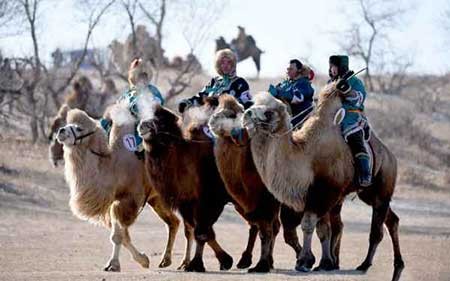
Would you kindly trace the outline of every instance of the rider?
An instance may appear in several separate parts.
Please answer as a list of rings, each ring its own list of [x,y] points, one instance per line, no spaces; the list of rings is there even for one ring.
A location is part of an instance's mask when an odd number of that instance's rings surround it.
[[[139,98],[146,94],[150,93],[155,101],[162,105],[164,104],[164,100],[160,92],[157,87],[150,83],[151,78],[146,71],[142,71],[141,59],[135,59],[130,65],[128,75],[129,89],[119,98],[117,102],[125,102],[131,114],[135,118],[136,124],[139,122],[139,110],[138,106]],[[143,159],[143,149],[142,140],[136,129],[134,135],[134,140],[127,143],[134,144],[126,149],[128,149],[135,152],[139,159]],[[101,125],[109,135],[112,124],[112,121],[109,119],[103,118],[99,121]]]
[[[313,98],[314,90],[311,85],[311,81],[314,77],[314,72],[307,66],[303,64],[297,59],[291,59],[287,68],[287,78],[276,86],[270,85],[269,88],[269,93],[279,99],[286,101],[290,105],[292,113],[294,117],[291,121],[292,125],[295,126],[304,120],[313,110]]]
[[[360,186],[366,187],[372,184],[372,157],[367,144],[370,137],[370,130],[367,118],[364,113],[364,104],[366,97],[366,91],[363,82],[355,76],[351,77],[351,72],[349,72],[349,61],[348,56],[340,55],[334,55],[329,57],[329,70],[330,82],[337,81],[336,88],[339,90],[342,102],[342,106],[345,112],[344,116],[340,124],[342,133],[345,140],[348,144],[354,157],[356,169],[358,173],[358,178]]]
[[[236,55],[229,49],[218,50],[216,54],[215,64],[215,68],[219,76],[214,77],[198,94],[190,98],[182,100],[178,106],[179,113],[183,113],[189,107],[203,104],[203,98],[209,96],[218,96],[227,93],[233,96],[246,108],[252,105],[248,82],[243,78],[236,75],[236,64],[237,62]]]

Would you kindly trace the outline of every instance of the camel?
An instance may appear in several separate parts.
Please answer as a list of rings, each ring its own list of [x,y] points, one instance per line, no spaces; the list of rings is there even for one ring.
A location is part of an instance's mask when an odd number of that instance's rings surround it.
[[[207,99],[201,108],[195,107],[184,112],[182,117],[163,107],[156,104],[150,118],[142,118],[137,130],[144,140],[145,158],[149,177],[151,182],[169,205],[178,210],[185,221],[194,228],[196,244],[196,251],[193,260],[185,267],[185,271],[191,271],[204,272],[203,253],[205,242],[213,249],[219,261],[221,270],[227,270],[231,268],[233,261],[232,257],[222,249],[216,240],[213,226],[222,212],[225,204],[233,200],[227,192],[216,166],[213,149],[213,143],[207,135],[207,121],[217,104],[211,103]],[[249,238],[247,247],[238,263],[238,268],[245,268],[250,266],[253,247],[257,234],[257,229],[255,225],[251,225],[249,232]],[[242,209],[235,203],[236,210],[242,215]]]
[[[322,258],[318,268],[323,269],[333,268],[334,261],[330,252],[339,247],[341,229],[334,233],[330,227],[330,220],[334,209],[339,209],[345,196],[351,192],[358,191],[358,197],[373,208],[368,254],[357,270],[366,271],[371,266],[376,249],[383,237],[383,222],[387,227],[393,243],[394,259],[394,269],[392,280],[399,280],[404,264],[400,251],[398,234],[399,218],[389,206],[395,187],[397,168],[396,158],[374,133],[369,140],[375,156],[373,185],[368,188],[360,188],[354,180],[354,169],[352,155],[342,136],[335,116],[342,105],[334,83],[324,88],[319,97],[318,110],[306,121],[301,129],[291,132],[288,112],[285,105],[267,93],[263,93],[255,98],[255,104],[244,113],[242,124],[247,130],[252,139],[251,150],[256,167],[263,181],[271,193],[280,201],[298,211],[305,211],[301,224],[304,240],[302,250],[295,269],[308,272],[316,261],[311,251],[311,242],[312,234],[317,224],[317,231],[322,238]]]
[[[209,120],[208,125],[216,138],[214,148],[217,165],[228,192],[234,200],[239,205],[246,220],[257,226],[260,236],[262,248],[260,260],[254,269],[249,271],[268,272],[273,264],[272,252],[276,236],[279,230],[280,223],[278,217],[280,210],[280,204],[269,192],[262,181],[253,162],[248,136],[245,129],[240,141],[231,136],[231,130],[236,129],[241,129],[240,121],[245,108],[232,96],[222,94],[219,98],[219,105]],[[301,213],[295,213],[283,205],[281,216],[285,239],[286,243],[292,247],[298,256],[301,250],[296,231],[296,227],[300,224]],[[247,254],[251,264],[251,250]]]
[[[107,136],[96,120],[88,116],[85,112],[78,109],[72,109],[67,112],[67,125],[58,130],[57,139],[64,147],[65,177],[70,189],[70,199],[69,203],[72,213],[80,219],[102,225],[111,229],[111,242],[113,246],[112,255],[104,270],[109,271],[120,271],[119,251],[122,244],[130,252],[135,261],[145,268],[149,268],[149,259],[144,253],[140,253],[132,244],[128,229],[134,222],[146,203],[150,205],[162,220],[168,225],[168,239],[165,251],[159,267],[168,267],[171,263],[171,255],[176,234],[179,224],[179,220],[176,216],[163,202],[147,179],[143,161],[138,160],[134,154],[127,150],[125,142],[126,138],[134,134],[134,121],[127,108],[119,104],[113,107],[110,112],[113,120],[109,141]],[[189,252],[186,252],[183,262],[189,260]],[[191,243],[188,239],[187,244]]]
[[[216,41],[216,52],[223,49],[229,48],[236,52],[237,57],[239,62],[251,57],[255,64],[257,71],[257,77],[259,77],[260,69],[260,63],[261,55],[263,51],[257,47],[254,38],[250,35],[246,35],[243,27],[238,26],[239,32],[238,38],[232,40],[231,44],[227,43],[223,36],[220,36]]]
[[[216,154],[217,164],[224,180],[228,191],[232,195],[235,200],[239,201],[241,205],[246,205],[242,200],[248,199],[251,204],[263,203],[256,208],[267,208],[262,201],[254,201],[255,195],[259,192],[263,193],[267,188],[262,182],[254,164],[251,154],[250,143],[251,140],[245,128],[242,127],[241,122],[244,110],[237,100],[233,97],[228,95],[222,95],[219,99],[219,106],[209,120],[209,127],[217,138],[215,146],[215,151],[223,151],[224,153],[220,155]],[[295,252],[298,258],[302,248],[299,242],[296,229],[300,225],[303,214],[302,212],[296,212],[284,204],[281,204],[280,218],[285,241]],[[340,215],[340,206],[333,209],[331,216],[331,226],[334,232],[340,234],[339,230],[343,227]],[[339,247],[337,246],[334,250],[335,269],[339,268]],[[241,133],[240,139],[231,136],[232,130],[239,130]],[[222,173],[228,168],[236,173],[234,175],[229,172]],[[340,242],[340,236],[335,235],[335,241]],[[245,198],[243,190],[248,192],[249,197]],[[256,185],[260,189],[255,189],[255,182],[260,182]],[[249,177],[254,182],[246,181]],[[223,158],[228,161],[220,161]],[[256,176],[259,180],[255,180]],[[319,238],[324,239],[320,235]],[[244,166],[243,161],[246,161]],[[241,177],[243,180],[241,184]]]
[[[138,127],[138,131],[144,142],[146,168],[150,182],[161,195],[165,202],[173,209],[177,209],[186,223],[192,227],[191,236],[195,235],[196,247],[195,255],[191,262],[185,266],[184,271],[205,272],[203,261],[203,250],[206,242],[210,245],[219,261],[221,270],[227,270],[231,268],[233,261],[232,257],[222,249],[215,238],[215,233],[212,227],[222,212],[225,205],[230,200],[216,167],[212,149],[213,144],[203,133],[201,127],[193,126],[186,131],[187,135],[183,134],[182,122],[181,118],[171,111],[154,103],[153,118],[142,118]],[[197,141],[189,141],[193,139]]]

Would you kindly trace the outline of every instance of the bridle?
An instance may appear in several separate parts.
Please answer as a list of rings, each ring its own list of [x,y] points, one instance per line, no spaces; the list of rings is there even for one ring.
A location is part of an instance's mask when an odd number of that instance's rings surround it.
[[[77,143],[81,144],[83,139],[84,139],[89,136],[93,135],[96,131],[96,129],[95,129],[92,131],[82,135],[77,136],[77,135],[72,125],[69,128],[74,137],[73,145],[76,145]],[[107,157],[109,156],[95,151],[93,149],[89,148],[89,151],[95,155],[103,158]]]

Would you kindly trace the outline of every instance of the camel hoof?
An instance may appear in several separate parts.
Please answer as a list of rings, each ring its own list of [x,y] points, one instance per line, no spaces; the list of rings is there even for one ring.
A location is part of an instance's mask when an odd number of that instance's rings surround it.
[[[146,254],[142,253],[140,253],[136,260],[143,268],[149,268],[150,262],[150,261]]]
[[[308,257],[303,257],[297,260],[295,268],[296,271],[305,272],[310,272],[315,262],[315,258],[312,255]]]
[[[111,272],[119,272],[121,271],[120,266],[120,264],[118,260],[112,260],[104,267],[104,271]]]
[[[247,252],[244,252],[241,257],[241,258],[237,264],[236,267],[240,269],[244,269],[250,267],[250,266],[252,263],[252,254],[248,254]]]
[[[220,270],[227,270],[231,269],[233,262],[233,260],[231,256],[224,252],[223,257],[221,257],[219,261],[220,263]]]
[[[184,270],[187,272],[205,272],[205,268],[203,262],[200,258],[194,258],[185,268]]]
[[[183,262],[178,266],[177,270],[185,270],[188,265],[190,261],[188,260],[183,260]]]
[[[326,259],[322,259],[317,267],[314,268],[314,271],[328,271],[335,270],[336,266],[334,264],[332,260]]]
[[[164,257],[158,266],[160,268],[164,268],[169,266],[173,263],[172,262],[170,257]]]
[[[270,263],[266,260],[260,260],[255,267],[249,269],[248,272],[251,273],[255,273],[253,272],[260,273],[265,273],[270,272],[271,267]]]
[[[356,270],[366,272],[368,269],[372,264],[365,261],[363,263],[356,268]]]

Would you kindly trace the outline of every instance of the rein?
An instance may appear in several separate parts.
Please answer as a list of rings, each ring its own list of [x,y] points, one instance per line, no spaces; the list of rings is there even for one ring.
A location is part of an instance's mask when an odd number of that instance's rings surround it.
[[[96,130],[94,130],[83,135],[77,136],[72,126],[69,127],[74,137],[74,140],[73,145],[76,145],[78,140],[79,142],[80,140],[80,144],[82,140],[87,137],[95,133]]]
[[[93,135],[96,131],[97,130],[94,130],[83,135],[77,136],[73,128],[74,127],[70,127],[70,129],[72,133],[74,136],[74,140],[73,145],[76,145],[78,141],[81,143],[83,139],[84,139],[89,136]],[[97,152],[90,148],[89,151],[95,155],[99,157],[104,158],[108,157],[108,155]]]

